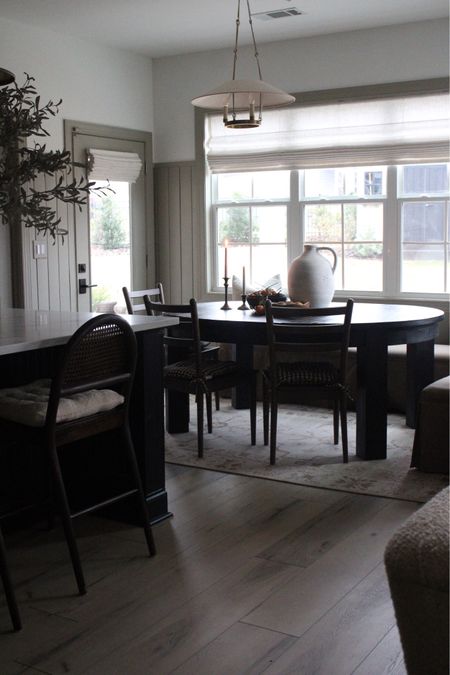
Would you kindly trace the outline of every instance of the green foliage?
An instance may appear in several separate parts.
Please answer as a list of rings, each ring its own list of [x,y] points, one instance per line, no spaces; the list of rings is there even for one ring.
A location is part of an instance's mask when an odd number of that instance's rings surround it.
[[[308,212],[308,240],[319,242],[325,242],[336,241],[339,237],[341,226],[341,217],[340,208],[337,208],[333,205],[321,205],[313,206]]]
[[[122,218],[118,207],[110,195],[103,197],[100,208],[91,219],[91,235],[93,243],[98,244],[109,250],[123,247],[126,243],[126,235],[123,227]]]
[[[88,194],[93,190],[105,194],[105,188],[95,188],[93,183],[84,178],[68,180],[72,170],[71,155],[69,151],[47,150],[46,145],[31,141],[30,137],[44,137],[49,135],[43,126],[46,121],[58,113],[61,100],[55,103],[51,100],[43,106],[34,86],[34,78],[25,73],[25,82],[21,87],[15,83],[0,89],[0,216],[3,223],[13,224],[22,222],[26,227],[34,227],[38,233],[49,232],[52,237],[68,234],[60,226],[61,218],[57,215],[54,204],[54,200],[77,205],[80,209],[86,202]],[[54,178],[51,187],[36,188],[33,183],[41,175]],[[30,147],[25,147],[28,140]]]
[[[246,206],[231,206],[225,210],[225,216],[220,220],[218,233],[219,241],[226,239],[235,244],[246,244],[250,242],[257,243],[259,240],[259,226],[256,219],[255,212],[253,210],[252,227],[252,231],[250,231],[250,208]],[[233,192],[233,200],[238,201],[244,198],[237,192]]]

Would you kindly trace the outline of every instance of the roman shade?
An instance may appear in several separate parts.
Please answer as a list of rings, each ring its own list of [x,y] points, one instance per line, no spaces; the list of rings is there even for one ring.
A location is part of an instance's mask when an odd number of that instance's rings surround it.
[[[448,93],[436,93],[382,97],[366,100],[334,100],[279,110],[269,110],[265,112],[264,128],[235,130],[231,133],[224,130],[220,114],[206,116],[205,149],[209,169],[213,172],[271,169],[313,168],[364,165],[377,165],[448,161],[450,117]]]
[[[142,161],[137,153],[114,151],[94,149],[89,149],[87,153],[88,157],[88,173],[89,179],[95,181],[99,180],[120,181],[132,183],[136,182],[140,174],[142,167]]]

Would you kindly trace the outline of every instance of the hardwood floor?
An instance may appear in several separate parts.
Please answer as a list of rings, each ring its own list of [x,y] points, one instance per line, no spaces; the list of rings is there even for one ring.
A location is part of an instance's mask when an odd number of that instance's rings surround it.
[[[0,592],[0,675],[84,673],[92,675],[165,675],[242,675],[294,673],[305,675],[406,675],[383,563],[383,551],[391,534],[420,504],[311,488],[190,468],[167,466],[169,500],[174,517],[153,528],[159,554],[148,559],[142,530],[98,518],[79,519],[76,524],[88,586],[87,596],[78,596],[64,540],[59,529],[23,531],[5,538],[24,625],[22,632],[12,634],[4,597]]]

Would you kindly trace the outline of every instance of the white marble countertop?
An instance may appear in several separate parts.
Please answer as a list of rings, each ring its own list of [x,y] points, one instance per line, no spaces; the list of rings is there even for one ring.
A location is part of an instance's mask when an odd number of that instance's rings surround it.
[[[3,308],[0,312],[0,355],[5,355],[64,344],[83,323],[99,314],[84,312],[79,313],[64,311],[29,310],[10,308]],[[154,317],[143,315],[125,315],[120,315],[127,320],[135,332],[160,329],[169,326],[178,324],[178,318],[158,316]]]

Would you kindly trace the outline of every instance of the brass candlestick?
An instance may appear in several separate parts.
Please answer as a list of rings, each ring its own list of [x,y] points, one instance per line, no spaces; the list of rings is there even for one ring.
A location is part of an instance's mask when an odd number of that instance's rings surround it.
[[[225,276],[224,278],[223,276],[224,282],[225,301],[221,309],[223,310],[227,310],[231,309],[228,303],[228,287],[229,277]]]
[[[242,303],[238,308],[240,310],[245,310],[250,309],[246,301],[247,299],[247,294],[244,293],[241,295]]]

